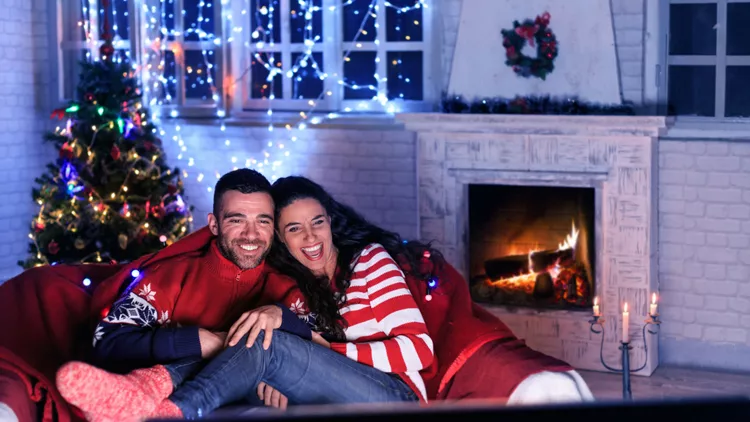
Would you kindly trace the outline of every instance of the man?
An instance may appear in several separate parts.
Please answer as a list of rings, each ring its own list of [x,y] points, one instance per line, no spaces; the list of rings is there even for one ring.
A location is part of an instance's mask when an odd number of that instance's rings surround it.
[[[153,398],[164,396],[153,390],[164,385],[165,380],[171,379],[170,387],[174,388],[197,373],[205,363],[225,347],[228,331],[241,329],[250,334],[246,345],[252,345],[261,330],[265,330],[263,347],[267,350],[272,340],[272,331],[277,328],[311,340],[311,332],[289,308],[305,301],[293,280],[280,276],[265,266],[264,259],[272,244],[274,233],[274,205],[269,192],[270,184],[260,173],[247,169],[240,169],[225,175],[216,183],[213,210],[208,217],[208,227],[214,237],[206,250],[179,256],[150,265],[147,260],[95,330],[93,360],[95,366],[73,361],[58,372],[58,386],[65,399],[78,407],[101,409],[102,415],[117,415],[123,400],[139,402],[146,409],[157,406]],[[276,405],[280,399],[278,393],[269,388],[268,393],[275,393]],[[96,420],[98,415],[87,415]]]

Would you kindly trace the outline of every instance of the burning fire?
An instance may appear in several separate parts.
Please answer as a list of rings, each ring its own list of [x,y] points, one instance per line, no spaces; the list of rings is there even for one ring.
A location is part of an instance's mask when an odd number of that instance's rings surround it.
[[[533,291],[536,279],[539,273],[533,271],[532,259],[533,253],[540,251],[536,249],[528,252],[529,272],[525,274],[521,274],[517,276],[492,281],[491,284],[495,286],[514,289],[515,290],[522,290],[530,295]],[[559,243],[557,251],[562,251],[576,248],[579,232],[573,221],[571,231],[562,243]],[[557,279],[561,271],[560,260],[558,259],[553,266],[549,267],[546,271],[551,276],[553,280]]]

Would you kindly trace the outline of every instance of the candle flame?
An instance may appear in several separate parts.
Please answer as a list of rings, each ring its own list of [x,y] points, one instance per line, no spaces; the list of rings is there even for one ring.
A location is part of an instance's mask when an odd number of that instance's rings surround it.
[[[598,297],[597,295],[594,299],[594,305],[597,306],[598,304]]]
[[[657,300],[657,298],[656,293],[653,293],[652,296],[652,304],[655,304]]]
[[[628,305],[626,301],[624,304],[624,311],[622,312],[627,313],[628,311]]]

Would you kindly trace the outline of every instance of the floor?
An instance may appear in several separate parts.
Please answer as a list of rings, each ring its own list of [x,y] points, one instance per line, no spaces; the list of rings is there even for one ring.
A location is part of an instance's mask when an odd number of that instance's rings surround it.
[[[666,367],[658,368],[650,377],[631,376],[631,392],[634,400],[707,396],[750,396],[750,374],[742,374],[715,372],[702,370]],[[588,384],[597,399],[622,399],[622,378],[620,374],[585,371],[579,371]]]

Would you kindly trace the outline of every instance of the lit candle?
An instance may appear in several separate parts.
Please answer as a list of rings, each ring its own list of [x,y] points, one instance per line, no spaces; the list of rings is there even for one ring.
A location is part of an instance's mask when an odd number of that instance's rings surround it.
[[[656,316],[657,314],[657,297],[656,293],[653,293],[652,296],[652,300],[650,306],[650,315],[652,316]]]
[[[622,328],[623,326],[622,335],[622,342],[625,343],[629,343],[629,317],[628,306],[627,301],[624,305],[623,315],[623,323]]]
[[[593,314],[595,317],[599,317],[601,315],[600,312],[600,308],[598,302],[598,296],[594,298],[593,313]]]

